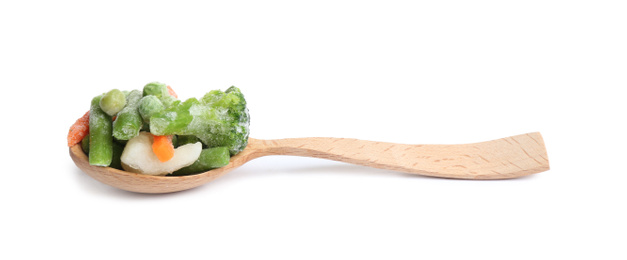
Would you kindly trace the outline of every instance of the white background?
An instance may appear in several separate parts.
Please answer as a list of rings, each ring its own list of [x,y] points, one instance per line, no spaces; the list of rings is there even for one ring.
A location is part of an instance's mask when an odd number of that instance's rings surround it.
[[[0,6],[0,77],[2,85],[3,136],[0,229],[2,259],[457,259],[626,259],[626,162],[625,89],[627,82],[627,4],[622,1],[224,1],[220,3],[177,1],[109,1],[96,4],[85,1],[1,1]],[[114,88],[137,89],[154,80],[170,84],[182,98],[198,97],[211,90],[237,86],[246,94],[251,114],[251,137],[266,139],[297,137],[345,137],[401,143],[446,144],[477,142],[540,130],[547,146],[552,170],[528,177],[501,181],[469,181],[420,177],[317,159],[278,156],[257,159],[213,182],[193,190],[165,195],[148,195],[125,192],[97,182],[75,167],[67,152],[66,137],[70,125],[88,109],[91,97]]]

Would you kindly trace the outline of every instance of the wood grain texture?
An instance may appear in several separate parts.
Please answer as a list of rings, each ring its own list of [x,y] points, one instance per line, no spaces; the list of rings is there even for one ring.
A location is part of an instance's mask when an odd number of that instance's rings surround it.
[[[529,133],[486,142],[456,145],[414,145],[367,141],[354,139],[336,138],[303,138],[266,141],[258,140],[261,144],[258,150],[266,155],[291,155],[321,158],[378,168],[436,177],[467,179],[505,179],[518,177],[549,170],[548,158],[542,137],[539,133]]]
[[[249,143],[245,150],[231,158],[229,165],[218,169],[195,175],[176,177],[151,176],[127,172],[105,167],[90,166],[87,157],[81,149],[79,144],[70,148],[70,154],[76,165],[93,178],[111,186],[130,191],[146,193],[164,193],[184,190],[200,186],[221,176],[255,158],[273,155],[287,155],[320,158],[377,168],[435,177],[462,179],[510,179],[549,170],[549,162],[545,146],[541,134],[536,132],[479,143],[451,145],[415,145],[380,142],[343,138],[301,138],[270,140],[249,139]]]

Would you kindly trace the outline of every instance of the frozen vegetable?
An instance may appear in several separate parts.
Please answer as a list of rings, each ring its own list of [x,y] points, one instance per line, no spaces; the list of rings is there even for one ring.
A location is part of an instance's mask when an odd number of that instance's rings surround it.
[[[211,91],[204,96],[200,101],[194,98],[190,98],[184,102],[177,101],[173,105],[162,112],[156,114],[151,117],[150,131],[156,135],[168,135],[172,134],[183,135],[193,135],[197,137],[205,144],[210,147],[227,146],[232,156],[243,150],[247,144],[249,133],[249,126],[250,120],[248,111],[244,97],[240,90],[235,87],[231,87],[224,92],[217,90]]]
[[[102,95],[92,98],[89,119],[89,140],[90,144],[89,151],[89,162],[91,165],[104,166],[109,166],[112,160],[113,152],[112,141],[112,118],[101,109],[99,103],[102,97]]]
[[[144,86],[143,91],[143,96],[148,96],[152,95],[158,98],[162,103],[166,107],[168,107],[174,103],[177,99],[176,94],[172,95],[170,93],[170,88],[163,83],[156,82],[152,82]],[[173,94],[173,89],[172,92]]]
[[[119,111],[123,109],[126,104],[126,98],[125,94],[121,91],[117,89],[112,89],[103,96],[99,103],[102,110],[106,113],[111,116],[115,116]]]
[[[128,141],[121,157],[122,166],[124,170],[131,172],[153,175],[165,175],[173,172],[183,167],[188,166],[194,163],[201,153],[202,147],[201,143],[189,144],[176,148],[173,157],[166,162],[161,162],[153,152],[152,147],[153,139],[153,135],[147,132],[141,132],[140,134]]]
[[[84,153],[87,154],[89,153],[89,135],[85,136],[81,142],[81,147]]]
[[[175,176],[179,176],[203,172],[222,167],[228,165],[230,159],[230,155],[228,147],[215,147],[213,148],[203,149],[199,157],[192,165],[188,166],[176,171],[171,175]]]
[[[77,120],[76,121],[70,128],[67,139],[68,143],[69,148],[70,147],[76,144],[82,140],[89,134],[89,111],[87,111],[82,117]]]
[[[185,144],[192,143],[200,142],[200,138],[199,140],[196,136],[190,135],[177,135],[173,136],[177,138],[176,142],[172,142],[176,145],[174,146],[177,147]]]
[[[178,98],[178,96],[175,92],[171,87],[172,86],[167,86],[168,93],[175,98],[179,99]]]
[[[165,110],[165,106],[163,104],[159,99],[159,98],[153,95],[149,95],[142,98],[141,98],[138,109],[141,116],[144,122],[149,124],[150,122],[150,118],[155,114],[161,112]]]
[[[153,135],[153,141],[152,148],[154,153],[161,162],[165,162],[171,159],[174,155],[175,150],[172,141],[172,136],[157,136]]]
[[[231,87],[225,91],[215,90],[209,92],[200,99],[192,98],[181,101],[171,87],[159,82],[147,83],[141,90],[123,90],[113,89],[92,99],[90,110],[86,113],[71,126],[67,139],[69,147],[81,143],[83,151],[87,154],[91,165],[98,166],[107,166],[133,172],[154,175],[188,175],[222,167],[228,164],[231,156],[237,154],[245,148],[249,133],[249,116],[244,97],[239,88]]]
[[[123,169],[121,165],[121,160],[120,158],[125,146],[122,144],[114,141],[112,144],[112,160],[109,166],[110,167],[122,170]],[[85,154],[89,154],[89,135],[86,135],[81,142],[81,147]]]
[[[142,128],[143,122],[138,110],[139,102],[142,97],[141,91],[136,90],[132,90],[129,94],[127,98],[127,103],[125,107],[119,112],[116,119],[113,124],[113,135],[116,139],[123,140],[128,140],[139,134],[139,132]]]

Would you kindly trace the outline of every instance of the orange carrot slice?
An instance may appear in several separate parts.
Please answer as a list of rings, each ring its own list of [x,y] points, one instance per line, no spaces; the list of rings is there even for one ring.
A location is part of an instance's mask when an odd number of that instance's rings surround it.
[[[70,127],[69,132],[67,137],[68,145],[69,147],[73,146],[78,143],[86,136],[89,134],[89,111],[88,111],[80,118]]]
[[[173,89],[169,86],[167,86],[168,92],[170,95],[176,98],[178,98],[177,94],[175,93]]]
[[[159,160],[159,161],[164,162],[165,162],[171,159],[174,155],[174,147],[172,141],[172,137],[171,135],[165,136],[161,136],[153,135],[153,140],[152,149],[155,154]]]

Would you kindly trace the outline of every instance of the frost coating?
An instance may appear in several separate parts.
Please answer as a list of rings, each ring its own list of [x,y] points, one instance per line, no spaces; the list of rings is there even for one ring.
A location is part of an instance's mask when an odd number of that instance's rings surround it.
[[[116,119],[113,123],[113,135],[116,139],[121,140],[128,140],[134,137],[139,134],[139,132],[143,125],[143,122],[138,110],[139,102],[142,96],[141,92],[137,90],[132,90],[127,98],[126,105],[118,114]]]
[[[99,104],[102,110],[110,116],[114,116],[125,107],[126,103],[126,97],[123,92],[117,89],[112,89],[103,96]]]
[[[165,106],[162,103],[157,97],[153,95],[148,95],[150,96],[144,96],[144,97],[140,99],[138,110],[142,118],[145,123],[150,123],[150,117],[155,114],[165,110]]]
[[[169,135],[173,134],[182,135],[193,135],[197,137],[205,144],[209,147],[225,146],[229,148],[231,155],[237,154],[245,148],[248,140],[250,119],[244,96],[238,88],[231,87],[225,91],[215,90],[208,93],[200,100],[193,98],[188,99],[184,102],[176,101],[164,111],[156,114],[151,117],[150,132],[155,135]]]
[[[89,161],[90,165],[105,166],[109,166],[112,161],[113,152],[112,141],[112,128],[111,117],[104,112],[99,105],[102,95],[93,98],[91,104],[89,118],[89,140],[90,144]]]

